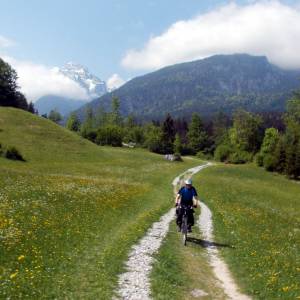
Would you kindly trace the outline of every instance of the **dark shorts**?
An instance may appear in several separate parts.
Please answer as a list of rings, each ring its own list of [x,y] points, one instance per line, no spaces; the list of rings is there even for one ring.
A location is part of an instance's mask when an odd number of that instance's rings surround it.
[[[184,211],[182,208],[178,207],[177,206],[176,213],[177,217],[176,219],[176,223],[179,227],[181,225],[182,219],[182,218]],[[193,209],[189,209],[188,212],[188,224],[192,226],[194,225],[194,211]]]

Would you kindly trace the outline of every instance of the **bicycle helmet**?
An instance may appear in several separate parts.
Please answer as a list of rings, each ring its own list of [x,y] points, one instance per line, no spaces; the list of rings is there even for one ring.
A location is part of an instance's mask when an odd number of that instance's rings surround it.
[[[185,179],[185,184],[190,185],[192,185],[192,180],[191,179],[187,179],[186,181]]]

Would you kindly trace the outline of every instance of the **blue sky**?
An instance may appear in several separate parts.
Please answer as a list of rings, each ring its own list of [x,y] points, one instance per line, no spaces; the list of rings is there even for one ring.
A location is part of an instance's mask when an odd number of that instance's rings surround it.
[[[113,73],[117,73],[124,77],[132,77],[136,72],[129,71],[122,67],[120,63],[122,58],[128,49],[142,47],[151,36],[160,34],[176,21],[183,19],[187,19],[211,9],[215,6],[229,1],[171,0],[122,0],[113,0],[109,1],[97,0],[30,0],[26,1],[22,0],[1,1],[0,22],[0,34],[16,42],[15,46],[6,51],[12,56],[18,59],[28,60],[38,63],[59,66],[71,60],[85,65],[92,71],[104,79],[108,78]]]
[[[157,69],[166,65],[201,58],[220,53],[246,52],[257,55],[267,55],[272,61],[282,66],[293,67],[295,59],[300,51],[300,43],[294,45],[294,39],[300,39],[300,26],[297,22],[300,16],[300,0],[272,0],[252,1],[248,0],[230,1],[213,0],[209,1],[197,0],[113,0],[109,1],[97,0],[9,0],[0,0],[0,55],[14,60],[14,65],[19,73],[20,61],[48,67],[61,66],[69,61],[80,62],[105,81],[114,73],[126,80],[135,76]],[[22,83],[29,85],[24,69],[20,68]],[[269,12],[268,19],[264,22],[265,12]],[[284,58],[280,55],[279,50],[284,54]],[[277,39],[277,32],[282,38]],[[255,29],[259,34],[253,35]],[[25,91],[31,88],[26,86]]]

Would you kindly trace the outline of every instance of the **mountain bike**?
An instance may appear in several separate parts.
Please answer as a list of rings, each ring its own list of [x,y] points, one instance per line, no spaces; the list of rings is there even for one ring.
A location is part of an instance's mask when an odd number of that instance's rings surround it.
[[[184,246],[186,246],[187,241],[188,227],[188,218],[189,210],[193,209],[189,206],[183,206],[179,208],[183,211],[182,216],[181,226],[182,240]]]

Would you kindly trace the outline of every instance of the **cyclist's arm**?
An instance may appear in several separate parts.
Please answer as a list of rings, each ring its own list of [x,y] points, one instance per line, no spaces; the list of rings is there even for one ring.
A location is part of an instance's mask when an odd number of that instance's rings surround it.
[[[199,202],[199,200],[196,189],[194,189],[193,204],[193,205],[197,207]]]
[[[193,204],[194,206],[198,206],[198,204],[199,200],[197,196],[194,196],[193,199]]]
[[[175,204],[179,205],[178,204],[180,203],[181,195],[179,194],[178,193],[175,200]]]

